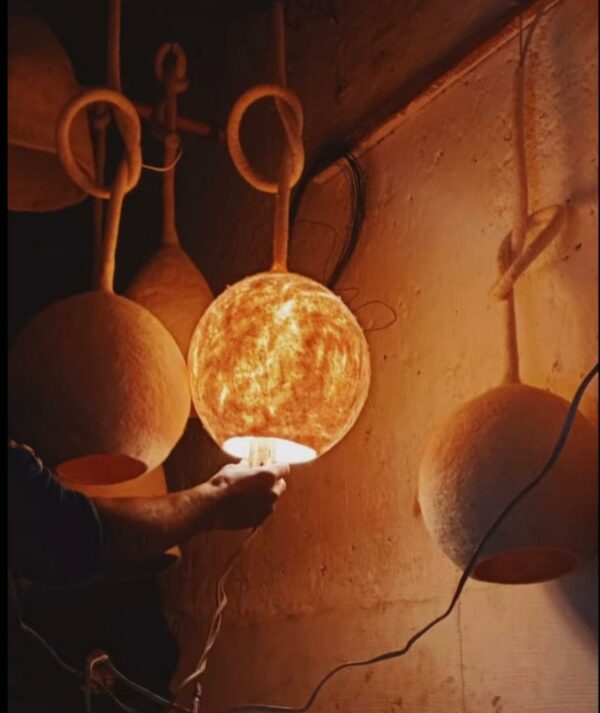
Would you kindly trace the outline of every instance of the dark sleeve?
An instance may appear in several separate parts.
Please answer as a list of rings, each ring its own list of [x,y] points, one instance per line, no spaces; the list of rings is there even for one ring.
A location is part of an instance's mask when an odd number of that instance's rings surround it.
[[[8,504],[8,565],[14,575],[38,580],[46,584],[64,585],[82,582],[96,574],[99,568],[102,534],[99,517],[93,502],[85,495],[65,488],[49,469],[45,468],[29,448],[8,442]]]

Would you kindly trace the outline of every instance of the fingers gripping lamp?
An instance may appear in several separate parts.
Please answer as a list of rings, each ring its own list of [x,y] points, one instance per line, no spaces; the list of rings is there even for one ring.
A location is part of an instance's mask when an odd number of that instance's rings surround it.
[[[34,317],[17,338],[9,355],[9,378],[8,401],[10,426],[15,438],[32,445],[63,479],[74,482],[105,484],[127,480],[152,470],[163,462],[183,432],[190,406],[188,383],[185,362],[172,337],[159,321],[144,308],[113,293],[114,261],[122,203],[125,195],[139,180],[141,165],[139,118],[131,104],[121,93],[106,89],[95,89],[78,97],[66,106],[57,129],[58,153],[72,180],[90,195],[109,200],[100,272],[94,290],[55,303]],[[69,135],[73,119],[82,108],[97,101],[114,105],[119,112],[117,122],[127,148],[127,158],[121,161],[112,189],[99,185],[82,170],[70,150]]]
[[[427,446],[420,468],[419,499],[426,526],[445,554],[464,570],[481,537],[497,514],[533,477],[550,455],[570,405],[558,396],[520,382],[513,287],[516,280],[559,232],[565,213],[563,206],[552,206],[527,216],[528,207],[523,124],[523,83],[524,61],[530,33],[515,75],[515,119],[517,146],[518,191],[514,229],[502,241],[498,257],[500,277],[492,291],[492,296],[503,301],[506,365],[503,384],[466,403],[434,434]],[[582,564],[595,553],[597,544],[597,441],[595,429],[581,413],[577,413],[571,432],[559,459],[548,476],[508,517],[488,544],[472,575],[476,579],[492,582],[525,584],[556,578]]]
[[[296,463],[309,461],[326,452],[345,436],[356,420],[366,400],[370,378],[369,352],[365,337],[356,319],[340,299],[321,284],[286,270],[290,191],[301,175],[304,159],[301,137],[303,117],[300,101],[286,86],[262,85],[250,89],[239,97],[230,114],[227,130],[228,146],[232,160],[243,177],[258,190],[276,195],[274,227],[274,257],[271,270],[244,279],[226,290],[208,307],[193,335],[188,358],[193,403],[206,430],[227,453],[254,463],[269,461]],[[243,115],[250,105],[263,97],[274,97],[284,126],[289,147],[283,158],[279,183],[270,182],[255,172],[248,162],[241,148],[239,130]]]

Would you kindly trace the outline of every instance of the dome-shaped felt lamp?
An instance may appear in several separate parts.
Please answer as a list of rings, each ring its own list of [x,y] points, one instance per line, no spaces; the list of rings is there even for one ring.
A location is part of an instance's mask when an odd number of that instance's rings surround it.
[[[558,231],[564,211],[558,206],[533,214],[528,228],[538,236],[512,263],[506,261],[511,234],[503,241],[500,259],[502,274],[493,293],[505,301],[505,319],[507,366],[504,383],[461,406],[430,438],[421,463],[419,475],[419,502],[427,529],[447,556],[462,569],[466,567],[480,539],[502,508],[539,473],[551,453],[565,420],[569,404],[558,396],[520,382],[512,287],[516,278]],[[597,434],[591,423],[578,412],[563,451],[546,478],[510,514],[487,544],[472,572],[473,578],[491,582],[527,584],[556,578],[585,563],[597,550],[598,508]]]
[[[540,471],[552,450],[565,419],[569,404],[554,394],[519,383],[501,385],[470,401],[455,412],[431,439],[422,460],[420,472],[419,500],[427,527],[447,556],[463,570],[482,535],[501,509]],[[594,427],[583,415],[577,413],[571,432],[556,464],[542,483],[513,511],[488,544],[472,575],[475,579],[503,583],[532,583],[561,576],[589,560],[597,549],[597,441]]]
[[[459,408],[433,436],[426,447],[419,474],[419,502],[427,529],[447,556],[464,570],[482,537],[503,508],[539,474],[551,454],[562,428],[569,406],[565,400],[551,393],[520,383],[513,287],[516,280],[559,231],[566,211],[557,205],[527,216],[527,190],[522,109],[524,53],[515,74],[517,158],[519,180],[514,230],[501,242],[498,260],[501,275],[492,292],[493,296],[504,301],[504,316],[506,371],[503,383]],[[598,517],[597,435],[593,426],[578,412],[563,450],[547,476],[507,517],[485,546],[471,572],[473,578],[495,583],[524,584],[545,581],[565,574],[588,560],[597,551]]]
[[[8,394],[9,424],[14,437],[33,446],[66,482],[105,483],[124,481],[154,469],[162,463],[183,433],[190,405],[186,365],[176,343],[161,323],[144,308],[112,292],[115,252],[123,196],[138,182],[141,166],[139,119],[130,103],[119,93],[103,89],[88,92],[67,106],[58,128],[58,151],[72,178],[88,192],[100,198],[109,198],[102,264],[95,291],[77,295],[53,304],[32,319],[13,343],[9,356],[9,385]],[[120,111],[119,125],[128,149],[128,159],[121,162],[111,191],[94,183],[78,166],[69,149],[69,129],[73,118],[84,106],[98,101],[114,104]]]
[[[172,335],[186,359],[192,335],[202,315],[214,297],[204,277],[181,247],[175,223],[175,170],[179,140],[175,132],[177,94],[185,89],[187,82],[185,78],[186,60],[183,50],[179,45],[169,43],[161,47],[155,60],[155,71],[158,79],[165,83],[165,115],[167,119],[164,141],[163,198],[163,217],[162,246],[142,268],[126,292],[129,298],[143,306],[156,316]],[[166,61],[172,54],[175,58],[174,67],[169,67]],[[191,408],[191,415],[196,416],[195,411]]]
[[[363,408],[369,388],[370,370],[368,345],[358,322],[342,301],[325,287],[307,278],[286,271],[290,190],[302,172],[303,152],[301,140],[302,110],[297,96],[282,86],[260,86],[249,90],[238,99],[231,112],[228,125],[228,143],[231,156],[240,173],[257,189],[277,195],[275,218],[274,260],[271,271],[246,278],[229,288],[208,307],[193,336],[188,358],[193,403],[206,430],[225,451],[234,456],[258,463],[270,460],[293,463],[309,461],[329,450],[349,431]],[[284,160],[279,184],[269,182],[254,172],[241,151],[239,129],[243,113],[254,101],[267,96],[275,96],[291,150]]]
[[[8,153],[7,174],[8,208],[15,211],[43,212],[56,210],[79,203],[86,195],[70,178],[60,163],[55,146],[55,129],[63,107],[80,91],[69,58],[48,26],[19,3],[11,3],[9,7],[7,34],[8,45],[7,88]],[[79,163],[93,176],[93,153],[87,116],[82,112],[73,123],[72,134],[73,151]]]

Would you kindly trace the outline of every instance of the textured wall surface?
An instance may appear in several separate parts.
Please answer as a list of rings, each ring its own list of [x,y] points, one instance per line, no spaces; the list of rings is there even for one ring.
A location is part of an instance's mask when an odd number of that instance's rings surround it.
[[[389,329],[367,333],[374,368],[371,391],[362,416],[346,439],[316,463],[294,468],[277,514],[262,530],[229,581],[230,605],[205,678],[207,702],[220,706],[245,700],[299,704],[320,675],[332,664],[399,646],[426,621],[446,607],[459,574],[428,537],[416,504],[418,465],[429,430],[459,404],[495,384],[501,372],[500,308],[488,299],[498,244],[511,225],[513,167],[510,119],[510,83],[519,49],[513,41],[402,125],[361,159],[368,182],[366,221],[356,253],[339,285],[360,290],[351,307],[379,299],[393,307],[399,318]],[[327,686],[314,710],[323,713],[590,713],[597,710],[597,563],[550,586],[503,587],[470,582],[455,613],[400,660],[343,673]],[[571,199],[568,228],[518,284],[517,299],[523,379],[569,398],[597,353],[597,10],[595,0],[563,0],[540,24],[529,56],[527,114],[532,209]],[[288,78],[305,105],[308,157],[414,86],[455,49],[514,6],[513,0],[368,0],[336,0],[340,23],[329,21],[321,3],[293,2],[288,31]],[[157,97],[151,57],[162,41],[177,39],[189,54],[190,90],[181,97],[182,114],[223,124],[232,101],[250,84],[271,80],[268,27],[265,14],[248,15],[227,23],[205,19],[199,0],[123,2],[123,86],[129,97],[152,103]],[[270,263],[271,198],[252,190],[236,173],[221,142],[185,135],[177,177],[178,226],[182,242],[215,291]],[[92,220],[89,202],[56,214],[9,216],[9,335],[45,303],[88,288]],[[215,581],[239,534],[216,534],[197,538],[185,548],[181,566],[164,578],[165,607],[183,646],[179,675],[187,674],[200,652],[213,606]],[[348,187],[342,174],[323,185],[312,185],[305,196],[291,248],[291,268],[321,279],[335,238],[341,243],[348,217]],[[104,73],[104,3],[37,0],[73,60],[82,84],[101,84]],[[160,239],[160,176],[148,171],[125,203],[119,248],[117,282],[121,290]],[[214,472],[226,459],[192,421],[165,468],[173,488],[200,481]],[[250,112],[242,135],[251,157],[265,171],[274,170],[282,131],[267,101]],[[381,326],[390,315],[380,304],[356,312],[366,329]],[[159,143],[144,139],[145,161],[160,161]],[[583,404],[586,415],[597,419],[597,398],[589,395]]]
[[[416,629],[446,606],[459,574],[428,537],[415,502],[419,461],[429,429],[462,402],[496,384],[501,372],[501,310],[487,295],[494,280],[497,245],[510,228],[514,190],[510,117],[512,72],[519,52],[512,41],[361,158],[368,182],[367,217],[358,249],[339,286],[361,290],[351,305],[381,299],[394,308],[399,318],[389,329],[368,333],[374,375],[365,411],[348,437],[318,462],[293,468],[288,490],[274,518],[263,528],[230,580],[230,606],[205,679],[207,700],[216,706],[246,701],[299,704],[322,672],[343,659],[368,656],[402,644]],[[315,710],[353,712],[492,713],[591,713],[597,709],[595,563],[585,570],[550,585],[503,587],[470,582],[457,611],[401,660],[343,673],[326,687]],[[596,7],[592,0],[574,0],[552,9],[539,25],[530,53],[526,115],[532,210],[570,199],[568,227],[521,281],[516,290],[523,379],[568,398],[597,355],[597,286]],[[190,247],[216,282],[225,271],[229,279],[261,266],[268,257],[269,199],[256,194],[223,165],[201,201],[213,200],[222,210],[203,216],[223,245],[216,255],[201,247],[201,239]],[[166,605],[185,649],[179,672],[187,672],[200,650],[212,606],[215,577],[239,535],[215,535],[198,538],[186,548],[184,562],[165,582]],[[332,226],[341,239],[347,218],[347,187],[341,174],[324,185],[310,186],[299,217]],[[223,460],[193,423],[167,467],[173,478],[198,479]],[[333,231],[304,223],[295,235],[291,267],[321,277]],[[303,91],[310,144],[327,104],[308,85]],[[315,41],[291,69],[291,81],[308,71],[316,83],[322,46]],[[357,313],[366,328],[376,327],[389,317],[382,307],[370,307]],[[369,72],[354,66],[348,91],[369,90]],[[382,41],[380,48],[401,65],[406,48]],[[357,44],[382,33],[364,17]],[[583,412],[596,419],[596,396],[587,396]],[[351,67],[350,38],[345,38]]]

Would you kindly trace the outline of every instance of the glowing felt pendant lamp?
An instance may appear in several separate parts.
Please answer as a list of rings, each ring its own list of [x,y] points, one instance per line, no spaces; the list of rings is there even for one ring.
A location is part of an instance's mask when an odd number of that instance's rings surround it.
[[[167,125],[164,140],[163,205],[163,245],[140,271],[126,292],[127,296],[147,309],[159,319],[172,335],[185,358],[188,353],[192,334],[200,318],[212,300],[213,296],[207,282],[180,245],[175,223],[175,167],[180,140],[175,132],[177,94],[185,89],[188,83],[185,77],[186,61],[183,49],[177,44],[167,44],[161,47],[156,57],[155,68],[157,78],[165,83],[165,101]],[[166,61],[173,54],[175,59],[174,66],[169,66]],[[195,416],[193,408],[190,413]]]
[[[189,364],[193,401],[205,427],[216,442],[231,455],[248,459],[257,439],[267,439],[276,460],[293,463],[311,460],[328,450],[349,431],[361,411],[367,395],[370,375],[368,349],[364,335],[355,318],[340,299],[323,286],[303,276],[282,272],[268,272],[252,276],[227,289],[208,309],[195,332],[190,351]]]
[[[274,259],[271,271],[249,277],[226,289],[205,312],[193,336],[188,358],[193,403],[208,433],[228,453],[256,464],[269,460],[292,463],[308,461],[326,452],[344,437],[359,416],[367,396],[370,378],[369,352],[365,337],[354,316],[339,298],[323,286],[305,277],[286,272],[290,189],[300,176],[303,167],[302,126],[302,108],[296,95],[284,86],[256,86],[239,97],[231,112],[227,130],[229,151],[238,171],[257,189],[277,196],[275,214]],[[266,96],[275,97],[279,113],[285,127],[289,148],[284,157],[279,183],[272,183],[255,172],[242,152],[239,131],[243,114],[252,103]]]
[[[520,179],[514,230],[502,241],[498,259],[501,276],[492,292],[494,297],[504,301],[506,373],[502,384],[463,405],[433,435],[426,449],[420,468],[419,499],[426,526],[446,555],[464,570],[485,531],[507,503],[538,475],[553,450],[568,411],[568,403],[557,395],[520,383],[519,376],[513,285],[519,276],[560,230],[565,210],[557,205],[527,216],[527,191],[522,108],[524,52],[515,77],[516,102],[517,165]],[[577,567],[593,556],[597,549],[598,513],[597,435],[593,426],[581,413],[577,413],[570,434],[558,460],[546,477],[509,515],[485,547],[472,573],[473,578],[491,582],[524,584],[556,578]]]
[[[8,205],[9,210],[39,212],[56,210],[79,203],[86,195],[70,178],[60,163],[55,146],[55,129],[62,109],[80,90],[68,57],[49,27],[20,3],[10,3],[9,8],[7,33],[8,45],[7,97],[8,145],[7,177]],[[73,123],[72,136],[73,151],[79,163],[93,174],[93,153],[86,114],[80,114]]]
[[[52,305],[33,318],[16,339],[9,354],[9,424],[14,437],[33,446],[64,480],[83,483],[110,483],[129,479],[156,468],[163,462],[183,432],[190,406],[186,366],[176,343],[160,322],[143,307],[113,293],[114,259],[122,204],[125,193],[138,183],[141,167],[139,119],[132,105],[119,93],[105,88],[86,93],[67,106],[58,127],[57,142],[60,157],[75,182],[92,195],[109,200],[102,260],[95,291],[68,298]],[[96,102],[112,103],[119,111],[119,124],[129,154],[120,163],[112,190],[97,185],[78,165],[69,148],[69,131],[74,116],[87,105]]]

